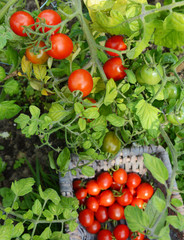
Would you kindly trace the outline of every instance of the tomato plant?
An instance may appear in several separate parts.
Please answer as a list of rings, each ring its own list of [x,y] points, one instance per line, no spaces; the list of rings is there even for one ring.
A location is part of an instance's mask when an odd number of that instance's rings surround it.
[[[87,209],[82,210],[79,214],[79,220],[81,224],[85,227],[89,227],[93,224],[94,220],[94,214],[91,210]]]
[[[73,50],[73,43],[71,39],[65,34],[61,33],[57,33],[53,35],[52,35],[50,39],[51,43],[51,49],[47,51],[47,54],[55,59],[57,59],[59,60],[67,58],[72,52]]]
[[[93,224],[91,226],[87,227],[86,228],[87,231],[92,234],[95,234],[99,232],[101,228],[101,224],[96,220],[94,220]]]
[[[78,69],[71,73],[68,80],[68,86],[71,92],[78,90],[80,90],[83,94],[83,98],[90,94],[91,91],[93,87],[93,80],[91,74],[86,70],[82,69]]]
[[[119,139],[116,135],[115,133],[110,131],[111,132],[107,132],[104,138],[103,143],[102,149],[105,153],[106,152],[110,153],[115,154],[119,151],[121,147],[121,143]]]
[[[118,220],[116,221],[123,219],[124,219],[124,208],[119,204],[115,202],[115,203],[111,205],[108,209],[108,214],[109,218],[113,219],[114,220]]]
[[[161,80],[163,76],[163,70],[162,66],[158,64],[156,67],[150,67],[145,64],[144,65],[138,68],[136,72],[136,76],[137,80],[141,85],[145,84],[150,85],[154,85],[158,84]]]
[[[103,68],[107,78],[110,79],[114,79],[114,81],[118,81],[124,79],[125,75],[126,77],[126,72],[124,71],[128,68],[126,68],[122,65],[122,61],[121,58],[117,57],[113,57],[115,58],[112,58],[106,61],[104,65],[103,64]]]
[[[107,172],[102,172],[97,178],[97,182],[98,186],[102,189],[100,190],[105,190],[111,187],[113,180],[111,175]]]
[[[34,47],[30,47],[26,49],[26,53],[25,54],[28,60],[32,62],[34,64],[42,64],[46,63],[47,59],[48,61],[49,56],[45,51],[44,49],[40,49],[38,53],[34,54]],[[45,46],[45,43],[41,41],[39,44],[39,47],[42,48]]]
[[[114,49],[120,51],[126,50],[127,48],[127,47],[123,40],[123,36],[119,35],[115,35],[111,37],[106,41],[105,46],[105,47]],[[120,56],[116,53],[111,52],[109,51],[105,51],[111,56]]]
[[[137,191],[137,198],[140,198],[144,200],[150,199],[153,194],[154,190],[152,186],[148,183],[142,183],[138,186]]]
[[[35,23],[34,19],[28,12],[22,11],[18,11],[14,13],[10,18],[10,26],[14,33],[20,36],[24,36],[23,37],[27,36],[27,33],[23,32],[24,28],[24,26],[29,26],[34,24]],[[35,28],[35,26],[30,27],[34,30]]]
[[[184,122],[184,103],[183,103],[180,108],[179,111],[175,112],[170,112],[172,113],[167,114],[167,118],[169,122],[176,126],[182,125]]]
[[[127,226],[123,224],[120,224],[116,226],[113,232],[114,235],[117,240],[126,240],[129,236],[129,230]]]
[[[91,196],[95,196],[99,194],[101,189],[100,188],[95,180],[91,180],[87,182],[86,187],[88,194],[93,195]]]
[[[109,230],[105,229],[104,229],[100,231],[97,236],[97,240],[112,240],[113,239],[112,234]]]
[[[119,168],[119,169],[113,172],[113,177],[114,181],[120,184],[123,184],[127,182],[127,174],[125,170],[121,168]]]
[[[46,9],[39,13],[37,17],[36,22],[40,22],[40,19],[43,20],[46,25],[50,25],[52,26],[57,25],[62,22],[60,15],[55,11],[51,9]],[[42,27],[38,29],[40,30],[38,31],[43,32],[47,32],[53,28],[46,27]],[[60,28],[56,28],[58,29],[54,30],[52,34],[56,34],[58,32]]]

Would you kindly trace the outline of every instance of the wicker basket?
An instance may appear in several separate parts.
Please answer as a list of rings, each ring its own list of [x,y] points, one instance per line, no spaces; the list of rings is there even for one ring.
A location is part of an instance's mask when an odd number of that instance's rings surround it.
[[[150,173],[146,174],[147,170],[144,165],[143,158],[143,153],[148,153],[157,157],[161,159],[167,168],[169,173],[169,177],[168,182],[169,184],[172,170],[168,154],[163,147],[159,146],[146,146],[142,147],[135,147],[122,149],[116,157],[111,161],[94,161],[91,165],[95,170],[97,174],[102,171],[106,171],[113,166],[118,165],[123,168],[128,172],[136,172],[144,178],[146,176],[147,180],[153,179]],[[82,175],[80,171],[78,171],[76,176],[74,176],[69,172],[65,175],[64,179],[60,177],[60,188],[62,196],[73,196],[73,192],[72,183],[74,179],[89,178]],[[96,239],[94,235],[87,233],[84,227],[79,224],[78,228],[73,232],[69,232],[70,236],[70,240],[92,240]],[[171,235],[171,240],[184,240],[184,234],[173,229],[172,228]],[[72,156],[70,165],[70,169],[76,166],[78,160],[77,156]],[[163,186],[154,180],[154,184],[156,188],[159,187],[164,192]],[[175,191],[174,196],[182,201],[181,196]],[[177,209],[182,214],[184,213],[184,209],[183,206]],[[177,189],[176,181],[174,188]],[[84,161],[81,161],[81,165],[85,163]],[[123,220],[122,220],[121,224],[124,223]],[[66,229],[67,232],[67,226]]]

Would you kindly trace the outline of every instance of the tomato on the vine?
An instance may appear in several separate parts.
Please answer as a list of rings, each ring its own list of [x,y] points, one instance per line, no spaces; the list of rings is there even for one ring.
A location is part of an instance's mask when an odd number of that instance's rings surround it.
[[[97,220],[101,223],[103,223],[107,221],[108,219],[108,213],[107,208],[103,206],[99,206],[98,210],[97,211],[96,213],[95,211],[95,216]]]
[[[120,184],[123,184],[127,182],[127,174],[125,170],[121,168],[119,168],[119,169],[113,172],[113,177],[114,181]]]
[[[65,34],[61,33],[57,33],[54,35],[52,35],[50,39],[51,43],[51,49],[47,51],[47,54],[52,57],[59,60],[67,58],[72,52],[73,50],[73,43],[71,39]]]
[[[110,131],[108,132],[107,132],[104,138],[102,148],[103,151],[106,152],[110,153],[115,154],[119,151],[121,147],[121,143],[119,139],[114,132]]]
[[[117,57],[113,57],[115,58],[112,58],[106,61],[103,67],[103,69],[106,75],[107,79],[111,79],[111,77],[114,81],[118,81],[121,80],[126,76],[126,72],[124,71],[128,68],[126,68],[122,65],[122,61],[121,58]]]
[[[141,182],[141,177],[136,173],[129,173],[127,179],[127,184],[126,182],[127,187],[131,189],[132,188],[137,188]]]
[[[120,224],[116,226],[113,232],[116,239],[117,240],[127,240],[127,239],[129,236],[129,230],[127,226],[123,224]]]
[[[99,204],[97,199],[94,197],[89,197],[88,199],[87,197],[86,203],[86,207],[92,211],[94,212],[98,212],[97,211],[99,207]]]
[[[78,200],[82,200],[82,199],[86,198],[87,194],[87,189],[83,188],[81,188],[77,190],[75,194],[75,195]]]
[[[144,240],[145,235],[139,232],[131,232],[130,230],[130,236],[131,240]]]
[[[140,199],[146,200],[150,199],[153,194],[154,190],[152,186],[148,183],[142,183],[138,186],[137,191],[137,198],[142,198]]]
[[[167,118],[169,122],[176,126],[178,126],[184,124],[184,101],[180,108],[178,112],[174,113],[176,112],[172,112],[167,115]]]
[[[93,80],[91,75],[87,70],[83,69],[78,69],[71,73],[68,80],[68,86],[71,92],[72,92],[76,90],[80,90],[83,94],[83,98],[90,94],[90,93],[93,88]]]
[[[27,36],[27,33],[23,33],[24,27],[22,26],[29,26],[34,24],[35,23],[34,19],[28,12],[22,11],[18,11],[14,13],[10,18],[10,26],[14,33],[20,36],[24,36],[23,37]],[[32,26],[31,29],[34,30],[35,28],[35,26]]]
[[[89,233],[94,234],[98,233],[101,228],[101,226],[100,222],[99,222],[96,220],[94,220],[93,224],[91,226],[87,227],[86,228],[86,229]]]
[[[112,240],[113,238],[112,234],[109,230],[105,229],[104,229],[100,231],[97,236],[97,240]]]
[[[73,187],[74,191],[78,190],[78,189],[82,188],[82,180],[77,179],[73,181]]]
[[[50,26],[58,25],[62,20],[59,14],[55,11],[51,9],[46,9],[39,13],[39,15],[37,17],[36,22],[40,22],[40,19],[44,20],[46,25],[52,25]],[[42,32],[47,32],[53,28],[45,27],[44,28],[40,28],[39,31]],[[59,28],[58,28],[51,34],[56,34],[59,30]]]
[[[93,196],[97,196],[100,192],[101,190],[99,186],[96,181],[97,180],[93,180],[93,179],[89,181],[88,181],[86,185],[86,187],[88,194],[92,195]]]
[[[162,66],[158,64],[155,69],[155,67],[152,67],[154,68],[147,66],[145,63],[144,65],[138,68],[136,72],[136,78],[138,82],[142,85],[146,84],[151,85],[155,85],[159,83],[160,82],[163,75],[164,74]]]
[[[124,208],[119,204],[115,202],[115,203],[108,208],[108,214],[109,218],[114,219],[112,220],[117,220],[117,221],[125,218],[124,213]]]
[[[102,172],[97,178],[97,182],[98,186],[102,189],[100,190],[105,190],[111,187],[113,180],[111,175],[107,172]]]
[[[81,224],[85,227],[88,227],[92,225],[94,221],[94,214],[91,210],[87,209],[85,209],[79,212],[79,220]]]
[[[115,198],[112,191],[110,190],[106,190],[102,192],[99,197],[99,204],[103,206],[108,207],[112,205],[115,201]]]
[[[116,199],[119,204],[123,206],[127,206],[127,205],[131,204],[131,203],[133,199],[133,197],[129,189],[127,188],[123,189],[122,190],[122,195],[117,197]]]
[[[33,50],[33,46],[26,49],[26,51],[25,56],[26,54],[27,59],[33,63],[34,64],[43,64],[47,61],[49,57],[47,53],[46,53],[44,49],[40,49],[38,53],[36,54],[34,54]],[[39,44],[39,47],[42,48],[46,45],[45,44],[42,40]]]
[[[5,76],[6,78],[6,73],[4,68],[0,66],[0,81],[4,80]]]
[[[126,50],[127,48],[127,47],[123,40],[123,36],[119,35],[115,35],[113,36],[108,39],[107,40],[105,44],[105,47],[114,49],[120,51]],[[119,56],[118,54],[110,51],[105,51],[111,56]]]
[[[178,99],[180,96],[181,90],[180,85],[175,84],[171,82],[167,82],[165,86],[165,90],[167,95],[167,98],[168,100],[173,99]]]
[[[133,198],[133,202],[132,200],[131,206],[136,206],[136,205],[141,209],[143,209],[146,204],[143,199],[137,198]]]

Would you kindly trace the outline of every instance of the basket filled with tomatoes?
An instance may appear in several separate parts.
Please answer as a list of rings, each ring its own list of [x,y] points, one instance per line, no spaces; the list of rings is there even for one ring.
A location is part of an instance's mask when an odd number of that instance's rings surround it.
[[[135,147],[122,149],[114,159],[107,161],[98,160],[90,164],[95,170],[95,176],[89,177],[84,176],[78,167],[75,177],[70,170],[64,177],[60,177],[60,187],[62,195],[67,196],[75,196],[79,201],[79,213],[78,220],[79,226],[75,231],[70,233],[70,240],[81,239],[81,240],[86,239],[109,240],[113,239],[120,240],[133,239],[138,240],[149,239],[146,231],[140,232],[136,231],[132,231],[132,222],[127,222],[126,216],[129,219],[132,213],[131,208],[135,208],[139,211],[154,215],[154,207],[152,208],[154,194],[166,195],[166,190],[163,185],[159,183],[145,166],[144,161],[144,154],[155,156],[161,160],[167,169],[169,176],[167,181],[170,182],[172,170],[168,154],[161,146],[146,146],[142,147]],[[79,162],[78,157],[73,155],[70,164],[70,169],[74,169]],[[182,234],[171,230],[170,234],[172,240],[177,239],[183,239],[183,236],[178,236]],[[179,193],[175,192],[174,198],[182,200]],[[177,209],[182,213],[183,211],[183,206]],[[86,164],[86,161],[80,161],[80,164]],[[148,222],[153,217],[149,216]],[[175,187],[177,190],[177,186],[175,182]]]

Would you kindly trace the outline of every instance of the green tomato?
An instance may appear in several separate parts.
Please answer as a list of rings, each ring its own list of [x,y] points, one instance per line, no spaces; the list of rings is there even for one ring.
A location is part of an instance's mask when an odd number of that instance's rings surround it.
[[[180,96],[181,89],[180,86],[175,84],[171,82],[167,82],[167,84],[165,86],[165,90],[167,94],[167,98],[168,100],[173,99],[178,99]]]
[[[167,120],[174,125],[177,126],[184,124],[184,103],[183,103],[178,113],[174,113],[174,112],[168,114],[167,116]]]
[[[0,81],[3,81],[6,76],[5,69],[4,68],[0,66]]]
[[[162,66],[158,64],[157,67],[157,69],[155,68],[150,67],[145,64],[141,67],[137,69],[136,74],[136,78],[138,82],[142,85],[146,84],[150,85],[154,85],[158,84],[161,80],[161,78],[163,75],[163,70]],[[156,70],[158,69],[158,71]],[[159,71],[159,73],[157,72]]]
[[[105,153],[106,152],[110,153],[115,154],[119,151],[121,147],[121,143],[119,139],[118,138],[115,133],[110,131],[111,132],[106,133],[105,137],[104,137],[102,149]]]

